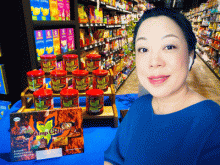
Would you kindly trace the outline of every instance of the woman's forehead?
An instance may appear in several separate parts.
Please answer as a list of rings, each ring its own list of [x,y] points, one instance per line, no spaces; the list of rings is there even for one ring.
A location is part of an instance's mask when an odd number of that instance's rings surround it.
[[[136,39],[137,41],[139,37],[143,37],[143,36],[147,38],[153,37],[157,37],[161,38],[166,35],[173,34],[174,34],[180,38],[184,37],[184,35],[180,27],[175,21],[170,18],[166,16],[156,16],[158,17],[153,17],[149,18],[142,22],[138,30]]]

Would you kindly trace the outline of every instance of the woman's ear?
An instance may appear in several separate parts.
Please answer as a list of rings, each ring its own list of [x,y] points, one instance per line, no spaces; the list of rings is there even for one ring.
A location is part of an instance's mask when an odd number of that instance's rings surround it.
[[[192,50],[189,55],[189,71],[190,71],[194,61],[194,50]]]

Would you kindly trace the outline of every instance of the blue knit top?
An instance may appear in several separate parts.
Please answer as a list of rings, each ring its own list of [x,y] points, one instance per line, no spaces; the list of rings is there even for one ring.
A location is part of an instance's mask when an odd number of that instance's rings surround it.
[[[220,164],[220,106],[212,100],[205,100],[173,113],[162,115],[153,114],[152,101],[153,96],[149,94],[141,97],[134,101],[127,114],[118,128],[116,135],[109,148],[105,151],[104,156],[105,161],[107,161],[113,164],[128,165],[163,165],[161,164],[170,165],[188,165],[207,164],[211,165]]]

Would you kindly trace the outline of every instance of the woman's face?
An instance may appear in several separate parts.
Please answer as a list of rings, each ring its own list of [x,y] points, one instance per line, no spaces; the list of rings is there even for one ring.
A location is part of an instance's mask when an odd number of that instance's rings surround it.
[[[162,97],[167,96],[174,93],[186,85],[186,78],[188,73],[189,57],[188,49],[186,40],[182,31],[178,24],[170,18],[165,16],[159,16],[157,17],[152,17],[145,20],[141,25],[137,33],[135,49],[136,51],[136,62],[137,72],[139,80],[143,87],[147,89],[153,96],[158,97]]]

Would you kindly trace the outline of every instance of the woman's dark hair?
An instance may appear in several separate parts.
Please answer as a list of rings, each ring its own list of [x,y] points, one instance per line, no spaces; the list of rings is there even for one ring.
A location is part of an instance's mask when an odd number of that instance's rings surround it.
[[[133,42],[135,46],[135,44],[136,36],[139,28],[142,23],[142,22],[151,17],[158,16],[166,16],[170,18],[176,22],[179,25],[183,32],[186,40],[187,41],[188,51],[190,52],[194,50],[194,60],[196,56],[195,53],[195,49],[196,43],[197,41],[194,33],[193,33],[191,24],[186,18],[184,15],[172,9],[165,8],[161,8],[161,7],[159,8],[155,8],[148,10],[146,10],[140,19],[137,23],[135,27],[134,33],[134,37]]]

